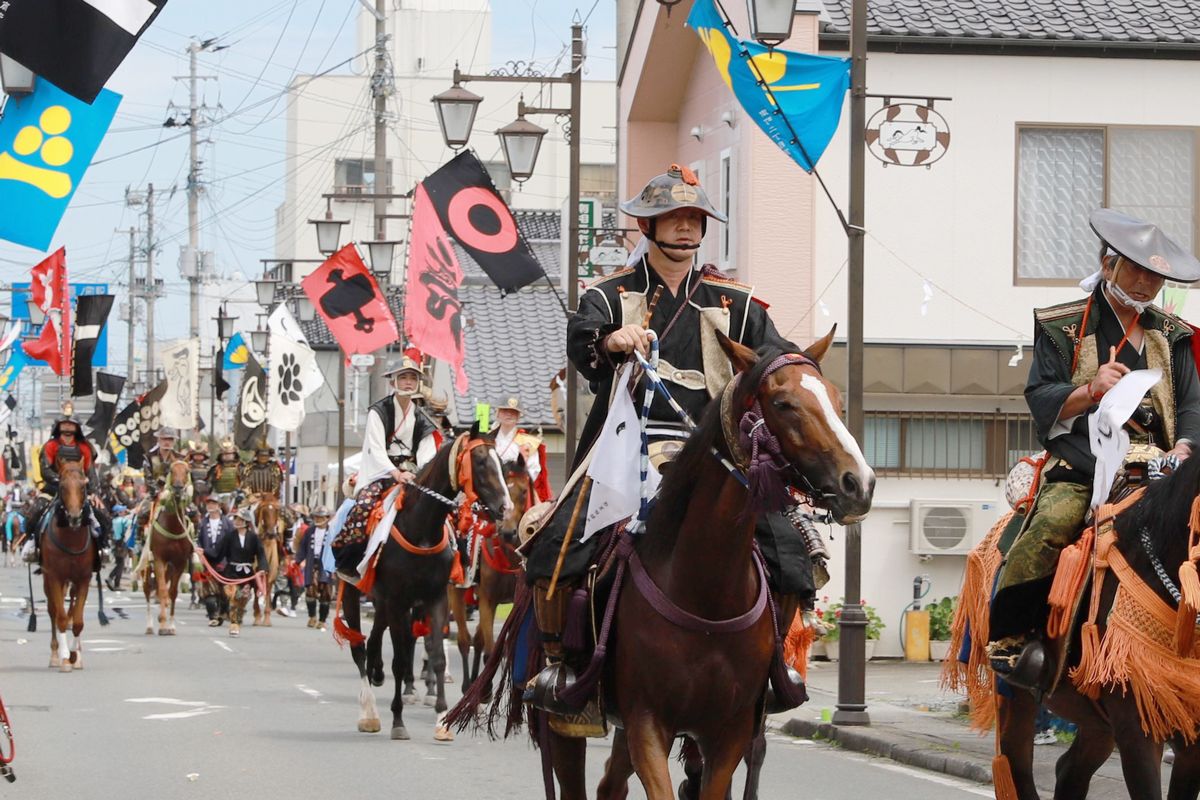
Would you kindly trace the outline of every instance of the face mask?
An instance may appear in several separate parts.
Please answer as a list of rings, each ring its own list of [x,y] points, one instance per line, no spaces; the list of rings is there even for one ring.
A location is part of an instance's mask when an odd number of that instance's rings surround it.
[[[1145,312],[1145,311],[1153,302],[1140,302],[1135,300],[1131,297],[1113,281],[1110,280],[1106,282],[1107,289],[1112,296],[1127,306],[1135,309],[1139,315]]]

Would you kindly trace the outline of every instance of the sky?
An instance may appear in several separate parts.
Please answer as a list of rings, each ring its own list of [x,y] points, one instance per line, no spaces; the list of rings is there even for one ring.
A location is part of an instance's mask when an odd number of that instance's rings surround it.
[[[283,197],[286,87],[295,75],[325,71],[348,73],[356,53],[355,26],[361,6],[358,0],[171,0],[107,85],[124,97],[116,117],[59,228],[49,252],[65,245],[71,281],[110,282],[120,304],[128,271],[129,227],[139,225],[142,209],[126,207],[125,190],[153,184],[162,201],[156,204],[157,276],[164,278],[167,297],[156,305],[156,333],[159,340],[186,336],[188,321],[187,283],[178,274],[180,247],[187,244],[188,129],[162,127],[168,117],[187,118],[187,83],[173,78],[187,75],[189,38],[214,39],[217,51],[201,55],[199,73],[216,77],[202,82],[203,104],[222,122],[204,131],[209,141],[202,146],[204,192],[200,200],[201,248],[215,251],[217,273],[251,279],[262,269],[258,259],[274,257],[275,212]],[[615,71],[615,0],[547,0],[491,0],[493,67],[515,58],[551,64],[567,44],[572,17],[586,18],[589,60],[585,78],[613,79]],[[0,241],[0,284],[27,280],[29,269],[46,256],[35,250]],[[126,349],[125,327],[115,306],[109,321],[110,364],[124,365]],[[206,297],[245,293],[246,287],[227,283],[203,287]]]

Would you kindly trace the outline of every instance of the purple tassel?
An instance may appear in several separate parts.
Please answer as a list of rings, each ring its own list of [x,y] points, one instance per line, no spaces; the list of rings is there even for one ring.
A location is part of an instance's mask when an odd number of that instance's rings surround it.
[[[787,487],[780,474],[785,462],[779,441],[766,425],[760,403],[756,400],[752,408],[742,416],[739,426],[739,440],[743,449],[750,451],[750,460],[747,477],[751,499],[750,508],[759,511],[777,511],[786,507],[788,500]]]
[[[574,591],[570,600],[567,614],[562,643],[567,650],[578,652],[583,651],[586,647],[586,636],[589,594],[587,589],[581,587]]]

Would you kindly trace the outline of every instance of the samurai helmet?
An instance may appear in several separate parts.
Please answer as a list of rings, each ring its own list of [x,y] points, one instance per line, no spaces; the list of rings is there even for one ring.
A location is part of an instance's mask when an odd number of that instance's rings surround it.
[[[694,208],[723,223],[729,220],[713,206],[695,174],[690,169],[673,163],[666,172],[651,179],[645,186],[639,195],[620,204],[620,209],[631,217],[651,219],[682,208]]]

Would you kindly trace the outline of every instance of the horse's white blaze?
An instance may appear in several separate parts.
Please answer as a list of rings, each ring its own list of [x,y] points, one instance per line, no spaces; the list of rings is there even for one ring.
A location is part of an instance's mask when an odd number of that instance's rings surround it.
[[[512,511],[514,506],[507,490],[502,463],[497,452],[493,448],[490,453],[490,459],[493,466],[495,468],[499,486],[504,487],[502,492],[503,498],[503,513],[506,515]]]
[[[814,375],[805,372],[800,384],[816,397],[827,423],[845,450],[855,460],[858,470],[858,476],[864,489],[869,487],[874,477],[874,472],[865,460],[857,442],[845,426],[840,416],[834,408],[826,387],[822,380]]]

